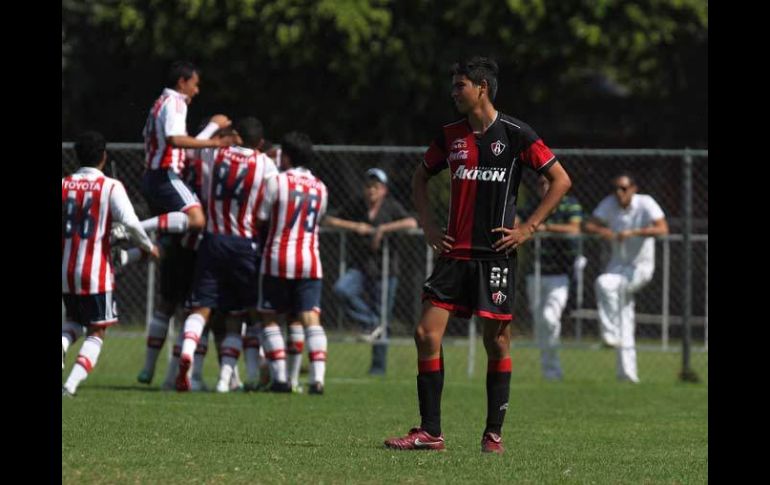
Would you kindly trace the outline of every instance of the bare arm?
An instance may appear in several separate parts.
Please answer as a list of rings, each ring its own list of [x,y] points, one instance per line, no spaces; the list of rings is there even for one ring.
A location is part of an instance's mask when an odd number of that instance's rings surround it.
[[[544,175],[550,181],[548,190],[538,206],[528,219],[517,227],[511,228],[499,227],[492,230],[492,232],[503,232],[503,237],[492,246],[497,252],[503,251],[507,253],[522,244],[534,234],[538,227],[555,208],[571,186],[571,181],[568,174],[557,160]]]
[[[585,223],[583,228],[586,233],[591,234],[596,234],[600,236],[606,240],[613,240],[615,237],[615,233],[601,220],[594,217],[590,217]]]
[[[625,230],[620,232],[617,236],[619,240],[622,240],[629,237],[650,237],[666,235],[670,232],[665,217],[654,221],[651,225],[641,228]]]
[[[364,222],[357,222],[333,216],[327,214],[323,219],[321,223],[323,226],[327,226],[347,230],[362,235],[371,234],[374,230],[373,226]]]
[[[407,217],[379,225],[377,228],[377,230],[383,233],[394,232],[402,230],[406,230],[415,228],[418,226],[417,221],[414,217]]]
[[[419,223],[423,228],[427,243],[436,251],[440,253],[451,250],[454,239],[439,230],[430,214],[428,195],[428,182],[430,175],[421,162],[415,170],[412,180],[412,199],[417,211]]]

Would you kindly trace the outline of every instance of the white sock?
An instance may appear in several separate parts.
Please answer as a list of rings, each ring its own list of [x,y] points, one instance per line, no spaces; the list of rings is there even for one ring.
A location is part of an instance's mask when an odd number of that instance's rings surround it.
[[[205,330],[199,341],[195,351],[195,357],[193,365],[192,379],[198,381],[203,381],[203,368],[208,349],[209,332]]]
[[[80,350],[76,363],[71,372],[64,386],[71,394],[75,394],[80,383],[85,380],[97,363],[103,342],[101,338],[94,336],[88,336],[85,340]]]
[[[229,387],[231,377],[233,372],[233,368],[237,365],[237,361],[242,349],[242,339],[240,335],[236,333],[228,333],[225,337],[222,343],[220,353],[221,358],[220,367],[220,373],[219,378],[220,382],[226,382]]]
[[[288,330],[289,330],[287,352],[287,361],[288,373],[290,384],[294,387],[299,385],[299,377],[305,338],[304,327],[300,324],[289,325]]]
[[[65,354],[71,345],[82,335],[83,331],[83,327],[75,322],[70,321],[66,321],[62,326],[62,349]]]
[[[241,387],[243,383],[242,382],[239,375],[239,370],[237,365],[236,364],[233,368],[233,372],[230,381],[230,389],[233,390],[237,389]]]
[[[306,328],[307,338],[307,342],[310,364],[309,380],[311,384],[317,382],[323,385],[325,377],[327,347],[328,343],[325,331],[322,326],[310,326]]]
[[[260,326],[256,324],[247,326],[245,334],[243,338],[243,349],[248,382],[257,382],[259,375],[259,370],[260,358],[259,360],[260,342],[259,336],[260,330]]]
[[[283,335],[281,329],[277,326],[272,326],[264,328],[262,341],[265,351],[266,357],[269,363],[271,376],[274,382],[287,382],[286,355]]]
[[[144,366],[144,370],[154,375],[157,359],[164,343],[168,332],[170,317],[159,312],[154,312],[152,319],[148,327],[147,341],[146,346],[146,357]]]
[[[120,250],[120,265],[125,266],[134,263],[143,259],[144,254],[142,250],[138,248],[130,248],[126,250]]]
[[[195,349],[196,349],[203,331],[205,324],[205,320],[203,316],[196,313],[191,313],[185,321],[183,333],[184,337],[180,357],[188,357],[192,362]]]
[[[160,234],[164,234],[168,233],[175,234],[180,234],[186,232],[188,225],[188,217],[186,213],[176,211],[167,213],[141,221],[142,227],[148,232],[156,232]]]

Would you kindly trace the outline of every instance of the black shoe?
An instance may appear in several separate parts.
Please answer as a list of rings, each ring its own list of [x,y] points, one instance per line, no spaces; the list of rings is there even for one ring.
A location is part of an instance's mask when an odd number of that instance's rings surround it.
[[[71,398],[72,398],[76,395],[72,393],[71,393],[64,387],[62,387],[62,397]]]
[[[319,395],[323,395],[324,393],[324,386],[320,382],[316,382],[309,385],[308,392],[308,394]]]
[[[268,392],[285,393],[291,393],[292,391],[291,385],[287,382],[273,382],[268,389]]]

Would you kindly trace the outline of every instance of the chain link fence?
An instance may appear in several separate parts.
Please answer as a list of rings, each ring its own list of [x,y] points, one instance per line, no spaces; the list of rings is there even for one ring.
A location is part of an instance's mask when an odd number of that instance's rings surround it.
[[[651,195],[665,211],[671,235],[655,240],[655,271],[652,281],[636,295],[636,330],[638,351],[652,353],[646,360],[666,359],[681,351],[682,323],[685,302],[683,261],[685,246],[682,235],[685,196],[690,194],[692,202],[691,224],[693,235],[690,242],[692,289],[690,317],[694,353],[707,356],[708,338],[708,153],[704,150],[626,150],[554,149],[555,153],[573,180],[572,194],[582,206],[584,217],[588,217],[601,199],[611,193],[611,179],[620,172],[631,172],[635,177],[640,193]],[[317,158],[311,168],[329,187],[329,211],[333,214],[353,205],[362,206],[367,168],[378,167],[385,171],[389,179],[389,195],[413,214],[410,197],[412,173],[425,151],[425,147],[321,146],[316,147]],[[607,243],[593,236],[579,235],[572,238],[587,262],[583,270],[571,272],[569,296],[562,318],[561,346],[564,350],[579,349],[589,352],[600,352],[594,281],[603,269],[609,254]],[[417,229],[386,237],[381,250],[400,256],[400,271],[389,329],[390,346],[413,346],[411,335],[420,315],[422,285],[433,264],[433,255],[424,242],[421,230]],[[336,281],[350,264],[351,238],[368,237],[322,227],[321,252],[324,274],[322,301],[323,321],[332,342],[344,342],[342,349],[353,343],[360,328],[346,317],[333,290]],[[148,287],[148,280],[158,285],[157,278],[148,275],[148,265],[134,265],[123,269],[117,277],[116,297],[118,301],[122,331],[142,333],[157,288]],[[556,237],[547,233],[538,234],[520,250],[516,283],[515,318],[512,324],[515,347],[535,347],[533,327],[525,281],[527,275],[534,274],[543,239]],[[140,219],[149,217],[149,210],[139,188],[144,166],[142,144],[108,144],[108,163],[105,172],[123,181]],[[452,318],[447,329],[448,341],[468,346],[467,372],[473,375],[477,359],[483,352],[476,338],[478,330],[473,322]],[[430,181],[431,198],[436,220],[440,225],[446,225],[449,194],[449,171],[445,170]],[[534,172],[525,170],[519,193],[518,209],[536,198]],[[62,143],[62,177],[78,168],[71,143]],[[330,366],[337,366],[337,375],[346,375],[346,355],[341,351],[336,354],[330,353]],[[687,193],[683,175],[687,156],[692,162],[692,191]],[[581,366],[578,355],[565,362],[565,375],[573,371],[567,365]],[[708,371],[705,357],[699,360],[701,374]],[[565,264],[572,267],[572,256],[564,252]],[[645,371],[643,361],[639,371]],[[588,375],[592,369],[582,369]]]

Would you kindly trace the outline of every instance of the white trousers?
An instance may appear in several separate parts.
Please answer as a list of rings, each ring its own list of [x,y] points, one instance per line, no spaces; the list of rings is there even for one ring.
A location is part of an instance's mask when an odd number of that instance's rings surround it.
[[[541,369],[544,377],[549,380],[562,379],[562,372],[558,352],[561,327],[561,317],[567,302],[568,296],[569,279],[565,273],[561,275],[541,275],[539,301],[536,306],[537,295],[534,275],[528,275],[526,281],[530,308],[534,321],[535,337],[541,353]]]
[[[655,266],[649,265],[615,265],[607,268],[605,272],[598,277],[595,283],[595,288],[602,338],[607,344],[617,348],[617,379],[639,382],[637,366],[635,343],[635,327],[634,294],[651,281]]]

